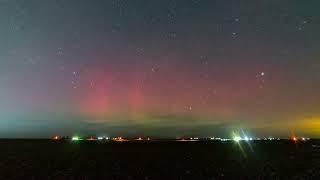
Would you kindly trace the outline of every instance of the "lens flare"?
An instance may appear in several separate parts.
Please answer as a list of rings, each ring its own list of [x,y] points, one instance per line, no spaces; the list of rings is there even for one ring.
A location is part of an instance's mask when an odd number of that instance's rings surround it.
[[[238,142],[243,139],[239,136],[235,136],[233,139],[234,141]]]

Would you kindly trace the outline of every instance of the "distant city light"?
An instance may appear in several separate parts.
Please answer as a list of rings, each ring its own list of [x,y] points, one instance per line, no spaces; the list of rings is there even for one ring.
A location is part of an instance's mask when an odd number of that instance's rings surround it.
[[[96,138],[99,140],[109,140],[111,138],[103,136],[100,136]]]
[[[295,137],[291,138],[294,140],[292,141],[296,141],[299,140]]]
[[[130,141],[121,137],[115,137],[117,138],[113,138],[113,141],[123,142],[124,141]]]
[[[77,141],[81,139],[77,136],[73,136],[75,137],[72,137],[72,141]]]
[[[90,141],[95,141],[97,139],[91,136],[89,139],[86,139]]]
[[[233,141],[238,142],[245,141],[249,143],[251,141],[258,141],[262,140],[269,141],[280,141],[281,139],[277,137],[259,137],[261,138],[256,137],[252,137],[245,134],[241,135],[237,134],[238,133],[233,133],[233,138],[230,139],[221,137],[215,137],[211,136],[207,137],[198,137],[180,138],[176,138],[176,141],[185,141],[189,142],[196,141]],[[90,136],[87,138],[82,138],[79,136],[73,136],[70,141],[109,141],[109,140],[122,142],[123,141],[130,141],[130,139],[127,139],[120,136],[118,137],[112,137],[112,138],[104,136]],[[311,138],[304,137],[292,136],[290,139],[295,142],[303,141],[305,142],[309,140]],[[131,140],[140,141],[149,141],[151,140],[149,137],[143,138],[144,137],[140,137]],[[64,137],[61,137],[57,135],[52,137],[52,140],[57,140],[64,139]]]
[[[268,140],[274,140],[276,139],[272,137],[268,137]]]
[[[239,136],[235,136],[233,139],[234,141],[238,142],[243,139]]]

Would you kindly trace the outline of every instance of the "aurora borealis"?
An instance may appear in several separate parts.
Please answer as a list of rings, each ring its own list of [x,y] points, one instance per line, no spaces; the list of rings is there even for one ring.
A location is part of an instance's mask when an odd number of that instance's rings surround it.
[[[0,8],[0,137],[45,137],[54,134],[102,134],[130,136],[145,135],[164,137],[189,136],[228,136],[231,131],[241,129],[255,135],[288,137],[292,134],[314,137],[320,137],[320,14],[318,1],[278,0],[247,1],[229,0],[224,1],[208,0],[112,0],[108,1],[62,0],[1,0]]]

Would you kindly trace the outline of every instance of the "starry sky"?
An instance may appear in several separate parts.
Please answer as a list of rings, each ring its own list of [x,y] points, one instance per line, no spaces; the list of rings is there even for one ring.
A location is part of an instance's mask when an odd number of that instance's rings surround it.
[[[177,137],[182,136],[228,136],[234,131],[245,131],[256,136],[275,136],[288,137],[293,134],[303,136],[320,137],[320,2],[316,0],[177,0],[48,0],[0,0],[0,137],[46,137],[55,134],[65,135],[84,134],[88,135]]]

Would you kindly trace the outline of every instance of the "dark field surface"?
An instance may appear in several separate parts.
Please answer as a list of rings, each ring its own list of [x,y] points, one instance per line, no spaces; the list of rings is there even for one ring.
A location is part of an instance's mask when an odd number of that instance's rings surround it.
[[[164,180],[173,179],[320,179],[320,143],[317,141],[311,141],[303,143],[295,143],[288,141],[262,142],[250,142],[251,146],[244,142],[240,143],[242,148],[236,142],[124,142],[100,144],[96,142],[56,142],[48,140],[0,140],[0,179],[39,179],[43,180],[48,179],[160,179]]]

